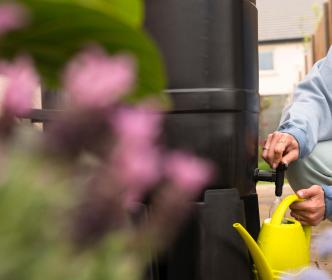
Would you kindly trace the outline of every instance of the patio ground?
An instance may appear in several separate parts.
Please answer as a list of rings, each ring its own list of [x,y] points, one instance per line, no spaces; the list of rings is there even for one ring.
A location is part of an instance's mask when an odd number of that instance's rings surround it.
[[[257,184],[257,191],[259,199],[260,217],[261,222],[269,216],[269,210],[275,197],[274,194],[274,184]],[[313,265],[314,265],[322,269],[327,270],[332,277],[332,258],[325,260],[319,259],[315,250],[312,245],[311,251],[311,258]],[[318,226],[312,228],[312,243],[313,245],[315,239],[324,229],[328,228],[332,228],[332,222],[328,221],[324,221]],[[293,192],[289,185],[284,186],[283,196],[293,193]]]

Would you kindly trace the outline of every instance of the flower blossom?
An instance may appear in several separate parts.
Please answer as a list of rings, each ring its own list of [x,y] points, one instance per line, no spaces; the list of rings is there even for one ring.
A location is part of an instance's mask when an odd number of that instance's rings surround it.
[[[326,230],[320,234],[315,241],[314,244],[318,252],[321,257],[326,257],[332,255],[332,230]]]
[[[301,272],[293,275],[289,275],[282,277],[281,276],[281,280],[331,280],[331,278],[328,273],[322,270],[316,268],[310,267],[305,269]]]
[[[18,116],[22,116],[30,111],[32,106],[32,99],[34,91],[37,89],[39,83],[39,79],[30,59],[26,57],[20,57],[12,64],[4,62],[0,63],[0,75],[4,75],[6,79],[6,85],[4,91],[3,107],[6,112]]]
[[[155,147],[129,147],[118,145],[112,155],[111,170],[113,177],[118,183],[124,187],[125,193],[125,204],[128,205],[134,202],[138,202],[146,192],[152,188],[159,180],[161,176],[160,167],[160,151]]]
[[[26,11],[24,7],[20,5],[11,3],[0,4],[0,36],[6,33],[20,28],[24,26],[27,22]]]
[[[95,48],[93,49],[89,49],[77,55],[67,66],[64,73],[64,88],[71,96],[73,102],[79,106],[89,108],[98,108],[110,106],[117,101],[124,95],[129,93],[133,86],[135,81],[135,65],[133,60],[130,56],[124,55],[109,56],[107,53],[100,49]]]
[[[161,152],[156,143],[157,137],[160,135],[162,115],[150,109],[142,107],[122,107],[114,112],[110,121],[111,125],[116,137],[116,143],[115,150],[112,157],[112,173],[118,182],[123,186],[126,191],[125,198],[125,204],[128,206],[134,202],[140,201],[146,192],[150,190],[161,178]]]
[[[149,144],[156,140],[159,135],[161,131],[161,127],[162,115],[149,109],[137,107],[138,108],[122,108],[118,110],[112,118],[111,123],[114,131],[120,142],[124,145],[142,145]]]
[[[208,162],[204,160],[198,158],[188,153],[178,151],[174,151],[167,156],[164,163],[165,173],[166,177],[176,186],[194,194],[198,193],[202,190],[204,186],[211,181],[213,174],[213,169],[212,165]]]

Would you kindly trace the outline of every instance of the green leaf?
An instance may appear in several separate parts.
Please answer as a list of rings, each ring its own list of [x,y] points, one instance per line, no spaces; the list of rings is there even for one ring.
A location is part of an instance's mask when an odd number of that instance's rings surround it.
[[[103,12],[108,13],[113,16],[121,20],[122,20],[128,24],[133,26],[139,27],[143,24],[144,11],[143,7],[142,0],[75,0],[75,2],[79,3]],[[58,0],[53,0],[56,1]]]
[[[47,3],[51,5],[58,4],[71,4],[71,3],[106,14],[115,18],[125,23],[134,27],[139,27],[142,25],[144,13],[144,8],[141,0],[21,0],[21,2],[26,4],[31,7],[32,7],[39,2]]]
[[[69,2],[64,0],[55,1],[53,0],[44,1],[40,0],[27,0],[23,2],[30,8],[32,15],[32,23],[23,30],[15,32],[9,34],[0,41],[0,53],[8,57],[12,57],[22,52],[31,54],[42,77],[43,81],[48,87],[55,88],[59,88],[59,77],[67,61],[85,46],[92,43],[98,43],[111,53],[129,53],[134,55],[137,60],[138,68],[138,82],[135,94],[136,98],[159,94],[159,98],[167,100],[167,96],[160,94],[165,87],[165,79],[164,70],[160,54],[154,43],[144,31],[126,24],[117,18],[106,13],[80,5],[75,2],[79,0]]]

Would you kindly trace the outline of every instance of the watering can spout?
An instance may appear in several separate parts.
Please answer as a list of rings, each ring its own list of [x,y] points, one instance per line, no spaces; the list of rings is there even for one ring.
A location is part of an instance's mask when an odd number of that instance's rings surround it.
[[[250,252],[255,264],[257,270],[259,275],[260,275],[261,279],[268,280],[272,280],[273,278],[273,273],[271,268],[261,250],[255,241],[246,230],[240,223],[234,223],[233,226],[238,232],[246,244]]]

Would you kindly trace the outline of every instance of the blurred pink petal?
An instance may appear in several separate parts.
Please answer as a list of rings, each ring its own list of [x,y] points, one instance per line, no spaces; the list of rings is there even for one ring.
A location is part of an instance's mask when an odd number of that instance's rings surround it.
[[[5,33],[18,29],[24,26],[27,22],[26,11],[23,6],[16,4],[10,3],[0,4],[0,36],[4,34]]]
[[[162,115],[159,113],[148,109],[136,107],[137,108],[122,108],[118,110],[112,118],[111,122],[115,133],[119,139],[120,142],[125,145],[143,145],[146,143],[152,143],[159,136],[161,131],[161,127]]]
[[[152,188],[159,180],[161,176],[160,159],[160,152],[154,147],[139,147],[141,148],[122,146],[120,145],[114,152],[112,156],[112,173],[116,181],[123,186],[127,190],[126,199],[126,203],[130,202],[133,200],[138,200],[143,196],[145,192]]]
[[[332,255],[332,230],[330,229],[326,229],[319,235],[318,235],[317,239],[315,239],[314,245],[318,252],[321,257],[327,257]]]
[[[332,279],[328,273],[326,271],[312,267],[308,267],[301,272],[299,273],[297,273],[291,276],[285,276],[281,277],[281,280],[330,280]]]
[[[133,88],[135,80],[135,65],[133,59],[129,56],[124,55],[110,56],[107,53],[100,49],[95,48],[93,49],[89,49],[77,55],[68,65],[64,73],[64,86],[66,91],[71,95],[73,102],[80,106],[91,108],[100,107],[104,107],[112,104],[119,100],[123,95],[128,94],[131,89]]]
[[[166,157],[165,164],[165,174],[170,181],[176,186],[180,188],[184,189],[195,194],[197,194],[211,181],[213,173],[213,169],[212,165],[208,162],[204,160],[198,158],[188,153],[177,151],[171,153]]]
[[[7,83],[5,89],[5,93],[3,102],[3,106],[6,111],[14,115],[21,116],[27,113],[31,110],[33,93],[37,88],[39,84],[39,79],[37,74],[30,59],[26,57],[19,57],[13,64],[9,64],[4,62],[0,63],[0,75],[4,75],[7,79]]]

